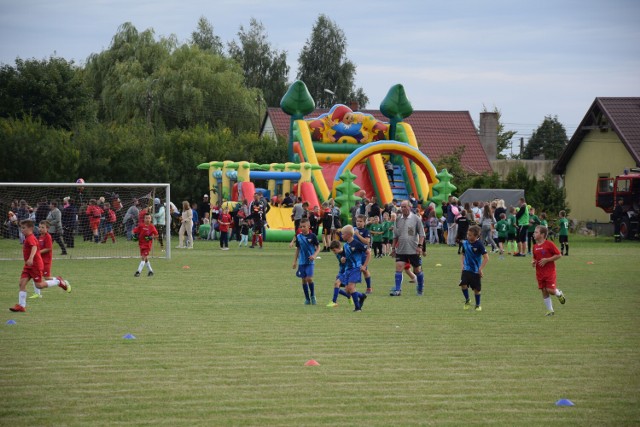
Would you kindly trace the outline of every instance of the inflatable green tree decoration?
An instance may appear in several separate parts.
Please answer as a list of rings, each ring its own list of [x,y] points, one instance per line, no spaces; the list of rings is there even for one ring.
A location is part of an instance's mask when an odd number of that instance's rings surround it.
[[[401,84],[396,84],[390,88],[387,94],[380,105],[380,110],[384,116],[390,119],[389,139],[393,140],[395,139],[395,135],[397,123],[410,116],[413,111],[411,104],[406,95],[404,88]]]
[[[337,191],[341,194],[334,199],[339,204],[341,212],[341,219],[343,224],[347,224],[351,222],[349,217],[351,209],[355,206],[355,202],[361,200],[361,198],[355,195],[361,188],[355,183],[356,175],[349,170],[347,170],[339,177],[342,181],[342,183],[336,187]]]
[[[283,97],[280,103],[280,106],[285,113],[295,118],[300,119],[305,115],[314,111],[315,107],[315,102],[309,92],[304,82],[297,79],[289,88]]]
[[[301,120],[305,115],[314,111],[315,107],[315,102],[309,92],[304,82],[297,79],[289,88],[283,97],[280,103],[280,106],[285,113],[291,116],[290,123],[288,153],[288,161],[294,161],[293,144],[293,124],[295,120]]]
[[[436,212],[438,216],[442,216],[442,203],[447,200],[450,195],[458,188],[451,183],[453,176],[446,169],[442,169],[436,176],[440,180],[433,188],[435,194],[437,191],[437,195],[433,196],[430,200],[436,204]]]

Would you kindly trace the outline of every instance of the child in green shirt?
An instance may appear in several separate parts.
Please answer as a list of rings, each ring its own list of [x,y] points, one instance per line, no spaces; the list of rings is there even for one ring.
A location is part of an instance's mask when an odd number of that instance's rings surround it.
[[[568,238],[569,232],[569,221],[566,217],[566,212],[563,210],[559,212],[559,218],[558,222],[559,226],[559,241],[561,245],[561,249],[560,250],[562,255],[568,256],[569,246],[569,242]]]
[[[370,218],[372,221],[368,225],[369,230],[372,238],[372,246],[374,253],[374,257],[381,258],[383,249],[383,243],[384,225],[380,223],[379,216],[374,216]]]
[[[389,256],[391,252],[391,244],[393,240],[393,230],[395,219],[395,214],[392,213],[391,216],[386,211],[383,215],[383,231],[384,229],[382,244],[383,242],[383,250],[384,256]]]
[[[504,242],[506,242],[508,238],[509,225],[506,214],[502,213],[500,216],[500,220],[496,225],[496,230],[498,234],[498,243],[499,249],[500,259],[504,259]]]

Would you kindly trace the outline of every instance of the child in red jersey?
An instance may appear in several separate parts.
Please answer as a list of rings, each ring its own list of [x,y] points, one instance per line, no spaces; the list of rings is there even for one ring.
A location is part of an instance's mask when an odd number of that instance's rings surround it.
[[[135,227],[133,231],[134,236],[137,236],[138,243],[140,249],[141,261],[137,270],[134,275],[134,277],[139,277],[141,272],[146,264],[148,271],[148,276],[153,276],[154,274],[149,261],[148,258],[152,248],[153,239],[158,237],[158,231],[152,224],[152,218],[150,212],[144,215],[144,223]]]
[[[100,243],[99,227],[102,215],[103,215],[103,210],[97,205],[97,201],[94,199],[90,199],[89,204],[86,210],[86,214],[88,218],[90,227],[93,235],[93,239],[95,243]]]
[[[220,213],[218,220],[220,235],[220,246],[221,250],[229,250],[228,244],[229,238],[229,230],[232,223],[232,219],[227,207],[223,207],[221,215]]]
[[[536,268],[536,278],[538,282],[538,287],[541,291],[547,311],[546,316],[553,316],[554,312],[551,300],[549,295],[556,295],[561,304],[565,304],[566,300],[562,291],[556,288],[556,274],[555,261],[561,258],[561,254],[559,250],[552,241],[547,240],[548,231],[547,227],[541,226],[537,226],[533,235],[536,243],[533,248],[533,255],[532,266]]]
[[[23,255],[25,262],[19,283],[19,303],[8,310],[15,312],[26,312],[26,301],[27,297],[26,286],[29,280],[33,279],[35,286],[40,289],[50,287],[57,286],[70,293],[71,288],[68,282],[60,277],[48,281],[43,280],[42,272],[44,265],[40,252],[38,241],[33,233],[34,229],[34,222],[28,219],[21,221],[20,225],[21,231],[25,238],[23,245]]]
[[[53,279],[51,275],[53,240],[51,234],[49,234],[49,221],[44,220],[39,223],[39,234],[38,239],[40,254],[43,261],[43,268],[42,272],[45,280]],[[31,299],[42,297],[40,289],[34,284],[34,294],[29,297]]]
[[[104,231],[103,229],[104,234],[103,239],[101,243],[106,243],[106,242],[110,236],[113,243],[116,243],[115,235],[113,229],[114,225],[116,221],[116,216],[115,212],[111,208],[110,203],[105,202],[103,206],[104,218],[105,218],[104,225]]]

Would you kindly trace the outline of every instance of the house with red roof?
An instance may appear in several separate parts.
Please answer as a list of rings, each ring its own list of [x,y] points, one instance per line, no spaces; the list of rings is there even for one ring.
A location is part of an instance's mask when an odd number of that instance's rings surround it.
[[[570,209],[570,217],[580,221],[588,221],[609,222],[609,215],[595,205],[595,197],[598,178],[615,177],[634,167],[640,167],[640,97],[597,97],[588,109],[583,119],[554,166],[553,172],[563,177],[566,194],[566,200]]]
[[[461,159],[462,166],[471,174],[480,174],[492,171],[491,165],[472,119],[468,111],[414,111],[411,116],[403,120],[412,127],[421,151],[434,163],[444,156],[449,155],[460,147],[464,147],[464,152]],[[281,108],[269,108],[262,125],[261,135],[278,135],[288,139],[290,118]],[[380,121],[389,122],[379,110],[358,110],[365,114],[370,114]],[[317,117],[329,111],[328,109],[317,109],[305,117],[305,119]]]

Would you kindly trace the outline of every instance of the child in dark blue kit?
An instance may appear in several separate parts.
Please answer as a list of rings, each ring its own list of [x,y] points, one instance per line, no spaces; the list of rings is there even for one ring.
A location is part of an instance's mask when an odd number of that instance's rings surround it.
[[[483,276],[483,269],[486,265],[489,257],[483,244],[480,240],[481,230],[479,226],[474,225],[470,227],[467,233],[467,240],[462,240],[462,257],[461,255],[462,269],[461,279],[459,285],[465,298],[464,310],[470,309],[470,301],[468,288],[473,289],[475,296],[475,312],[483,311],[480,304],[481,296],[481,279]]]
[[[341,244],[338,240],[335,240],[330,243],[329,250],[335,254],[339,264],[339,268],[334,285],[333,297],[331,302],[326,307],[334,307],[338,306],[337,299],[339,295],[343,295],[348,299],[350,304],[353,304],[350,295],[342,288],[347,286],[348,282],[346,275],[346,265],[347,267],[344,251]]]
[[[366,227],[366,215],[358,215],[356,219],[355,238],[363,244],[369,250],[371,246],[371,236],[370,232]],[[366,289],[366,293],[368,294],[372,293],[371,278],[371,274],[365,266],[363,273],[365,277]],[[370,252],[362,254],[362,263],[366,266],[365,259]]]
[[[354,238],[354,228],[350,224],[342,228],[342,236],[345,242],[344,247],[344,261],[346,265],[345,276],[347,283],[346,291],[351,297],[355,308],[354,312],[360,312],[363,304],[367,297],[367,295],[356,291],[356,285],[361,282],[361,274],[366,270],[370,257],[370,252],[367,247],[359,240]],[[362,257],[366,257],[364,263]]]
[[[300,232],[296,237],[296,251],[293,266],[294,270],[297,266],[296,276],[302,279],[302,286],[305,297],[305,305],[316,305],[316,300],[313,280],[314,270],[314,261],[320,251],[320,246],[316,235],[310,232],[310,224],[308,218],[301,218],[299,225]]]

